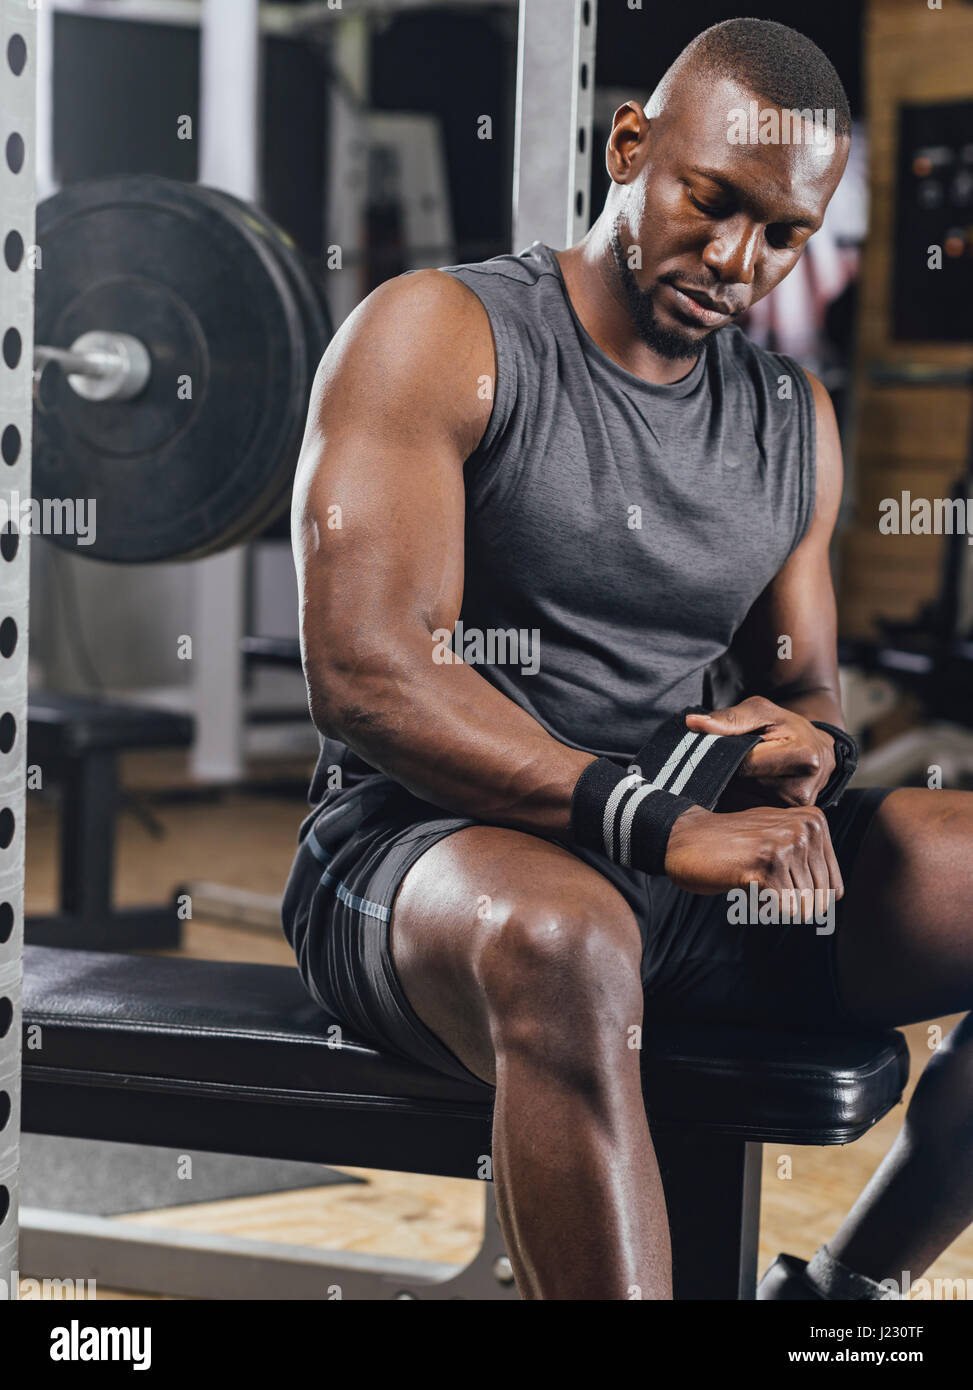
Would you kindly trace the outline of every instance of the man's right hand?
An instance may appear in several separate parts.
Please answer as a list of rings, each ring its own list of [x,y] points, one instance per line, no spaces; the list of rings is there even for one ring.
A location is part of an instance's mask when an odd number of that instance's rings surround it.
[[[678,886],[700,895],[716,895],[756,882],[759,889],[834,891],[836,901],[843,896],[844,887],[825,815],[816,806],[796,808],[761,807],[734,813],[713,813],[697,807],[682,813],[672,826],[665,854],[665,874]]]

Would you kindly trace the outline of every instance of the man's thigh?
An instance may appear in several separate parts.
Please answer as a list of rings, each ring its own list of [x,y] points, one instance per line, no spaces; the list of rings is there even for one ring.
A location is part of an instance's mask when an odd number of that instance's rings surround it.
[[[839,992],[850,1018],[899,1026],[973,1008],[973,792],[904,788],[893,791],[882,803],[871,822],[850,878],[846,877],[843,928],[837,939],[837,971]]]
[[[619,951],[628,955],[633,973],[638,971],[643,947],[640,924],[622,892],[598,869],[559,844],[502,827],[476,825],[460,829],[427,850],[406,873],[393,905],[390,940],[395,972],[412,1008],[423,1022],[472,1073],[494,1084],[494,1060],[489,1003],[483,985],[485,959],[491,952],[494,960],[518,927],[556,930],[565,922],[589,923],[616,931]]]

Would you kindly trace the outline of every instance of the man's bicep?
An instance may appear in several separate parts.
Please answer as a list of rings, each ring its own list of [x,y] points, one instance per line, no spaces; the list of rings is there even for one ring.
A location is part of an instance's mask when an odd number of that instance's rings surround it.
[[[461,463],[431,444],[414,451],[400,444],[384,445],[371,430],[329,439],[295,486],[294,527],[303,605],[313,610],[318,629],[354,631],[360,641],[391,641],[408,622],[453,627],[462,597],[464,500]]]
[[[293,531],[301,592],[305,643],[309,660],[359,660],[402,639],[409,629],[453,627],[462,598],[464,511],[463,466],[474,392],[465,392],[470,366],[454,340],[457,326],[431,294],[406,294],[399,284],[382,302],[363,305],[324,359],[319,371],[295,487]]]

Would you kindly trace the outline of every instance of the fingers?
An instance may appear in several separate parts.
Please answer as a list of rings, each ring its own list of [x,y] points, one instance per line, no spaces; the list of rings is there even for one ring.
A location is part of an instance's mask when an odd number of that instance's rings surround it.
[[[710,734],[731,735],[754,731],[765,727],[768,721],[755,714],[747,714],[740,711],[738,707],[728,710],[705,715],[701,714],[691,714],[686,716],[687,728],[695,732]]]
[[[731,784],[758,784],[760,790],[754,793],[751,804],[775,805],[794,808],[814,806],[830,775],[830,770],[822,766],[820,757],[814,749],[779,739],[772,734],[752,748],[735,773]]]
[[[804,775],[804,767],[799,757],[795,757],[794,751],[789,744],[769,739],[757,744],[750,750],[737,772],[752,777],[768,779],[801,779]]]
[[[753,775],[793,779],[796,785],[809,791],[809,799],[800,804],[813,804],[814,798],[828,780],[831,771],[825,766],[819,749],[808,741],[795,736],[789,731],[780,730],[774,732],[753,748],[748,756],[752,761]]]
[[[739,704],[707,714],[691,714],[686,716],[687,727],[696,732],[730,735],[754,731],[772,724],[783,711],[762,697],[750,697]]]
[[[800,919],[806,921],[817,920],[818,914],[827,914],[833,903],[843,896],[844,888],[840,870],[831,840],[829,825],[823,813],[812,807],[803,814],[803,830],[795,847],[796,860],[790,871],[795,885],[804,895],[801,900],[803,910]]]
[[[833,846],[830,833],[830,828],[822,813],[820,813],[824,823],[822,845],[829,881],[835,892],[836,900],[840,900],[844,895],[844,885],[840,867]]]
[[[793,896],[790,904],[791,920],[802,922],[808,922],[812,920],[818,903],[826,901],[823,897],[816,897],[815,890],[817,886],[814,881],[806,860],[792,864],[790,872],[790,883],[788,887]]]
[[[809,923],[830,915],[833,904],[843,896],[844,888],[841,873],[830,837],[830,829],[823,812],[813,808],[787,811],[785,822],[777,827],[778,849],[773,857],[770,875],[765,885],[774,889],[780,896],[782,913],[786,910],[785,920]]]

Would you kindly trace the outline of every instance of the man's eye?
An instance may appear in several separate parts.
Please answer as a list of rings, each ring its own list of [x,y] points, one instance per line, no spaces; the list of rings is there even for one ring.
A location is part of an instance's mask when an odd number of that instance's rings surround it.
[[[784,226],[772,226],[767,229],[766,236],[769,245],[776,249],[796,249],[798,243],[795,239],[794,229]]]
[[[691,191],[688,191],[688,196],[691,203],[699,210],[705,214],[711,216],[718,216],[722,214],[724,210],[718,206],[713,206],[706,203],[697,198]]]

